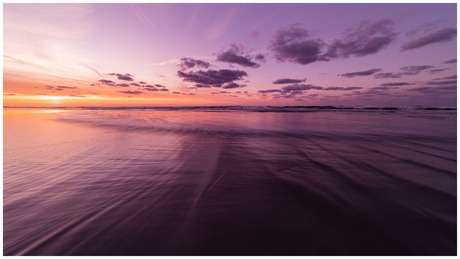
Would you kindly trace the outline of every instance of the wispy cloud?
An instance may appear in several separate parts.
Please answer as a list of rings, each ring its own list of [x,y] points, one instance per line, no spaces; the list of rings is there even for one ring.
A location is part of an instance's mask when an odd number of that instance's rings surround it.
[[[212,41],[217,39],[224,34],[233,21],[237,13],[237,6],[233,6],[227,10],[225,14],[220,16],[220,17],[212,22],[205,32],[205,39],[208,41]]]
[[[454,28],[445,28],[435,32],[427,34],[427,35],[421,37],[410,41],[402,45],[401,50],[401,51],[405,51],[413,49],[421,48],[421,47],[435,43],[444,42],[453,40],[456,36],[458,31]]]
[[[343,74],[339,74],[338,76],[346,77],[350,78],[358,76],[368,76],[376,73],[382,70],[383,69],[370,69],[368,70],[355,72],[351,72]]]

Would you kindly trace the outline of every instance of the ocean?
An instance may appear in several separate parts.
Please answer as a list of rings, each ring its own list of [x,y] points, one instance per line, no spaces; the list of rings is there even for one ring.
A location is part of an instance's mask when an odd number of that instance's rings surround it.
[[[219,106],[214,107],[102,107],[4,108],[3,191],[3,255],[328,255],[457,255],[457,150],[456,107],[350,107],[314,106],[269,107]]]

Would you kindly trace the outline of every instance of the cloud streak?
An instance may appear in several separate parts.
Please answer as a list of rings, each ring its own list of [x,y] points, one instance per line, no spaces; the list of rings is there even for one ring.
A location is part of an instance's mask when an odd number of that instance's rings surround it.
[[[445,28],[426,35],[408,42],[402,45],[401,47],[401,51],[405,51],[419,48],[436,43],[443,42],[445,42],[453,40],[456,36],[457,30],[454,28]]]
[[[306,79],[297,79],[281,78],[283,79],[278,79],[272,82],[274,84],[290,84],[301,83],[306,81]]]
[[[352,78],[358,76],[366,76],[374,74],[381,71],[383,69],[369,69],[369,70],[354,72],[347,73],[338,75],[340,76],[350,78]]]

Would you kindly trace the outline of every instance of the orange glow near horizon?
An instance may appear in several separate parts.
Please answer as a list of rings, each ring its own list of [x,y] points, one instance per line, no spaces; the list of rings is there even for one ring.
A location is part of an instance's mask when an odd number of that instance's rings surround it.
[[[202,98],[185,98],[177,97],[179,98],[153,97],[112,97],[91,95],[85,96],[71,96],[49,95],[14,95],[5,93],[3,99],[3,105],[7,107],[29,107],[27,106],[35,107],[70,106],[144,106],[142,105],[151,106],[173,106],[204,105],[202,106],[211,105],[220,105],[224,103],[227,105],[233,105],[235,104],[222,99]]]

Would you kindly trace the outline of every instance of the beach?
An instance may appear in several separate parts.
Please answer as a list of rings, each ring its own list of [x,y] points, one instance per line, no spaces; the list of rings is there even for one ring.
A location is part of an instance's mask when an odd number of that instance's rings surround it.
[[[272,107],[237,108],[147,108],[42,109],[4,109],[4,255],[369,255],[457,255],[456,109],[341,109],[313,107],[276,108]]]

